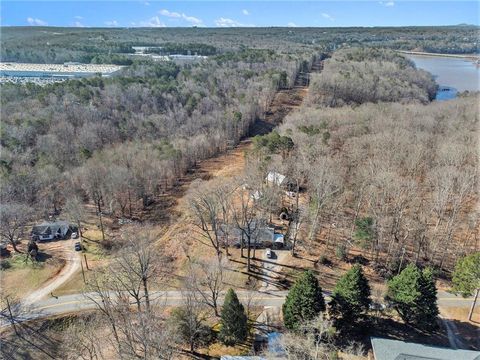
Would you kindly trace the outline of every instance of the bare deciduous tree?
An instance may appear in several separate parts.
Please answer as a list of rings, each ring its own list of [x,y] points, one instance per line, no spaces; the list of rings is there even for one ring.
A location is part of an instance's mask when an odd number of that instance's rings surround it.
[[[224,291],[228,283],[227,266],[227,260],[223,259],[219,261],[192,261],[190,264],[189,274],[187,278],[186,287],[200,297],[198,301],[203,303],[213,309],[215,316],[219,317],[219,305],[218,300],[222,291]]]
[[[17,244],[24,234],[24,231],[33,214],[31,208],[23,204],[13,203],[4,203],[0,205],[0,235],[3,239],[11,244],[15,252],[20,252],[17,247]]]
[[[116,280],[116,282],[134,298],[140,311],[141,305],[141,300],[144,299],[147,312],[150,308],[150,288],[153,282],[163,280],[168,273],[166,257],[154,247],[155,236],[142,226],[132,226],[125,231],[122,235],[125,243],[114,262],[112,275]]]

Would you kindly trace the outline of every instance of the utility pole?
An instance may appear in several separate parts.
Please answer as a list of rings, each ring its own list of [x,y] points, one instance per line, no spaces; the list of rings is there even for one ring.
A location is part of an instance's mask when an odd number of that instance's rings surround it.
[[[89,268],[87,260],[86,254],[84,254],[84,258],[86,266],[86,269],[89,270]]]
[[[84,270],[83,263],[84,262],[80,261],[82,274],[83,279],[84,283],[85,285],[86,283],[85,275]]]
[[[475,296],[469,312],[469,316],[468,320],[471,321],[472,321],[473,314],[474,308],[475,308],[478,297],[479,296],[480,288],[477,288],[475,292]]]

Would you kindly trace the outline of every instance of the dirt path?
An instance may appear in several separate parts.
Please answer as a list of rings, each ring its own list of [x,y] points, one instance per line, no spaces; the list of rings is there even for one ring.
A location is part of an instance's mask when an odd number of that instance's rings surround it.
[[[66,240],[59,240],[53,243],[48,244],[50,249],[53,247],[58,248],[55,252],[55,256],[61,256],[65,258],[66,264],[55,276],[44,284],[41,288],[30,293],[22,302],[23,304],[27,306],[49,296],[58,288],[73,276],[80,268],[80,263],[81,259],[79,254],[74,249],[74,244],[75,240],[71,239]]]
[[[241,174],[244,168],[245,162],[244,154],[250,149],[252,144],[251,138],[257,135],[263,135],[272,131],[277,125],[281,124],[284,118],[293,110],[299,108],[306,97],[308,93],[308,74],[300,74],[297,78],[292,88],[279,90],[275,95],[265,114],[263,119],[257,119],[250,127],[248,137],[241,141],[237,146],[223,154],[198,162],[196,167],[193,169],[181,179],[181,184],[177,187],[175,199],[176,204],[171,208],[170,214],[176,214],[176,218],[170,218],[171,224],[162,239],[169,239],[177,232],[183,221],[185,212],[185,195],[193,181],[198,179],[209,180],[219,176],[228,177],[232,177]],[[312,68],[311,72],[320,72],[323,68],[323,61],[317,61]]]

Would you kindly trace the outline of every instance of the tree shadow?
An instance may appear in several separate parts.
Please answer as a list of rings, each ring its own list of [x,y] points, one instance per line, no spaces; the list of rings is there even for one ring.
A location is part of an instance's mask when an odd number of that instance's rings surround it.
[[[250,125],[249,132],[248,131],[249,136],[264,135],[268,134],[269,133],[275,128],[275,124],[266,121],[261,119],[257,118],[254,123]]]
[[[52,258],[52,255],[49,254],[44,252],[39,251],[37,254],[36,259],[37,262],[43,263],[47,261],[47,260]]]
[[[465,349],[480,351],[480,326],[474,324],[480,324],[479,322],[475,321],[470,322],[466,321],[463,321],[455,319],[448,319],[448,321],[454,325],[454,327],[458,329],[457,335],[459,335],[460,339],[465,346]]]
[[[283,267],[298,271],[304,271],[309,270],[317,275],[321,274],[319,270],[303,267],[285,264],[283,263],[279,263],[265,259],[257,258],[253,259],[252,260],[252,261],[271,264],[274,265]],[[231,258],[230,257],[230,261],[233,262],[245,265],[247,264],[246,259],[243,261]]]

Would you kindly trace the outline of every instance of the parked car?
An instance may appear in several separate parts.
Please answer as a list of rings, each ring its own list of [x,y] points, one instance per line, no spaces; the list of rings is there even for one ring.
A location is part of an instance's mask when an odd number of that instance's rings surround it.
[[[71,235],[72,240],[73,239],[77,239],[79,237],[78,232],[72,232]]]
[[[267,248],[265,252],[267,258],[272,258],[272,250],[269,248]]]
[[[74,245],[75,252],[76,251],[80,251],[82,250],[82,246],[81,246],[80,242],[76,242]]]

